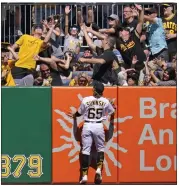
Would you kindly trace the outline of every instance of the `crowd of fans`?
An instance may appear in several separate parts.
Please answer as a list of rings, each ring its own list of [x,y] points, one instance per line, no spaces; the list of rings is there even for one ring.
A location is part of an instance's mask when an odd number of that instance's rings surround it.
[[[31,35],[23,34],[12,46],[7,43],[2,43],[2,53],[1,82],[2,86],[91,86],[96,81],[100,81],[106,86],[176,86],[177,36],[177,19],[174,11],[173,4],[162,4],[163,14],[162,18],[158,17],[157,8],[144,8],[140,5],[136,4],[134,5],[124,5],[123,12],[124,21],[122,23],[117,14],[111,14],[108,18],[108,22],[109,28],[100,28],[94,21],[93,7],[89,6],[87,14],[88,20],[84,18],[80,6],[77,10],[77,25],[69,26],[69,20],[70,6],[65,6],[65,13],[64,46],[60,45],[61,34],[62,30],[59,23],[60,15],[53,15],[44,20],[39,24],[33,26]],[[82,43],[85,43],[89,47],[81,48]]]

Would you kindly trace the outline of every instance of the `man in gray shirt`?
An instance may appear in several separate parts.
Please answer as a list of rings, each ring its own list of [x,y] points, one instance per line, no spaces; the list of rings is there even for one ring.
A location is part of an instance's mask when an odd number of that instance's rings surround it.
[[[63,54],[60,44],[60,36],[61,32],[60,30],[59,23],[57,23],[54,30],[53,31],[53,32],[50,39],[50,43],[52,47],[53,51],[52,56],[55,56],[57,58],[63,58]],[[54,18],[55,17],[51,16],[47,18],[47,22],[45,26],[47,27],[47,29],[52,27],[50,26],[56,22],[58,22],[58,20],[54,20]]]

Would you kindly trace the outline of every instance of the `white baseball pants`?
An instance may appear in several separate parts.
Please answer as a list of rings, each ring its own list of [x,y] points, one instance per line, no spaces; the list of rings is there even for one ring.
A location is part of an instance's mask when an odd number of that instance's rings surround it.
[[[85,123],[83,127],[82,134],[82,154],[90,155],[91,149],[91,148],[93,141],[94,140],[97,152],[104,152],[105,146],[105,134],[104,130],[103,125],[102,123],[96,123],[92,122],[94,123]]]

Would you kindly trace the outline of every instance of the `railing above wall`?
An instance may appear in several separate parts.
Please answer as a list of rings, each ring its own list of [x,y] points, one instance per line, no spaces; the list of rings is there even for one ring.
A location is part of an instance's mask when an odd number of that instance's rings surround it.
[[[34,4],[26,3],[2,3],[1,6],[1,42],[7,42],[14,43],[18,39],[21,34],[30,34],[31,32],[32,25],[38,23],[43,19],[45,19],[49,16],[53,14],[64,14],[65,7],[67,3],[32,3]],[[69,25],[77,24],[77,6],[81,6],[84,16],[87,15],[87,10],[88,6],[93,6],[94,14],[94,20],[100,28],[108,28],[107,19],[108,16],[113,13],[118,15],[121,21],[123,21],[123,6],[126,4],[132,4],[130,3],[75,3],[77,4],[68,3],[69,7],[70,5],[72,10],[69,16]],[[162,13],[160,6],[160,4],[142,3],[144,7],[152,7],[157,5],[158,9],[159,17]],[[61,23],[62,30],[64,30],[64,17]],[[175,6],[175,12],[176,10],[176,4]]]

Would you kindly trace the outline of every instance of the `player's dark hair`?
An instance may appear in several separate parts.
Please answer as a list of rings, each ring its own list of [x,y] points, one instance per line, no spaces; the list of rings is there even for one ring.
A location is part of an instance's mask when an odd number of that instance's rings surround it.
[[[103,96],[103,93],[99,93],[94,90],[94,95],[93,93],[94,97],[99,98]]]
[[[95,81],[94,82],[93,86],[94,94],[93,93],[94,97],[99,98],[103,95],[104,87],[104,86],[101,82]]]
[[[95,87],[93,87],[94,92],[93,93],[94,97],[99,98],[103,96],[103,92],[100,92],[96,91]]]

